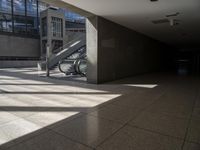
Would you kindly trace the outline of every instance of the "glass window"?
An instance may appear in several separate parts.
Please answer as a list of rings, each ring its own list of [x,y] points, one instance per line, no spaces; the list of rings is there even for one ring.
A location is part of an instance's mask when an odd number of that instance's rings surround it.
[[[19,34],[36,35],[40,34],[38,32],[39,20],[37,14],[37,10],[39,10],[39,6],[37,9],[37,5],[40,4],[40,10],[44,9],[47,5],[46,4],[42,2],[38,2],[38,0],[0,0],[0,31],[9,32],[13,32]],[[12,5],[13,7],[13,18],[12,15]],[[27,10],[27,13],[25,13],[25,10]],[[27,14],[27,17],[24,16]],[[12,3],[13,1],[13,5]]]
[[[27,16],[37,16],[37,0],[27,0]]]
[[[62,31],[63,27],[63,22],[61,18],[53,17],[52,18],[51,26],[52,28],[52,33],[54,37],[63,37],[63,29]]]
[[[0,13],[0,31],[8,32],[12,32],[12,18],[10,14],[8,14]]]
[[[13,0],[13,5],[14,15],[25,15],[25,0]]]
[[[26,34],[26,20],[25,16],[14,16],[14,32],[20,34]]]
[[[81,15],[75,13],[68,10],[64,10],[66,20],[73,22],[77,22],[84,23],[85,22],[85,18],[83,16],[79,16]]]
[[[12,11],[11,6],[11,0],[0,0],[0,12],[8,13],[11,14],[11,9]]]
[[[49,5],[43,2],[40,2],[39,0],[38,4],[39,2],[38,6],[39,5],[38,7],[39,15],[41,14],[39,13],[45,10],[49,7]]]
[[[35,17],[28,17],[26,21],[27,23],[27,34],[36,35],[38,34],[37,22],[37,18]]]

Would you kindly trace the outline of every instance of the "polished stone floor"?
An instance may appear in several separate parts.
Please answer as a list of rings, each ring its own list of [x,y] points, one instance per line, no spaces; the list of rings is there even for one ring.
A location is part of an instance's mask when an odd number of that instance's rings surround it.
[[[200,77],[194,76],[179,76],[167,73],[156,73],[141,75],[121,80],[100,85],[93,85],[82,82],[69,81],[64,78],[60,79],[53,77],[47,78],[42,75],[42,73],[33,68],[22,69],[0,69],[0,150],[93,150],[190,150],[200,150]]]

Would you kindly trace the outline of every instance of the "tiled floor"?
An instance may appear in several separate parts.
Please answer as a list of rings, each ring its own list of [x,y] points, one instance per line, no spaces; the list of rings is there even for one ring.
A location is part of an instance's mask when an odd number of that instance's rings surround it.
[[[0,150],[96,150],[193,150],[200,150],[200,77],[190,76],[178,76],[166,73],[159,73],[142,75],[100,85],[91,85],[84,82],[69,81],[65,78],[50,77],[52,78],[41,77],[42,73],[30,67],[25,69],[0,69]]]

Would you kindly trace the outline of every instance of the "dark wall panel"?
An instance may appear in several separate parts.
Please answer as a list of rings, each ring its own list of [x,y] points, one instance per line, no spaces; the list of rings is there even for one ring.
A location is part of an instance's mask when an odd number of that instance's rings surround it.
[[[162,57],[165,50],[168,49],[168,46],[160,42],[141,34],[129,29],[98,16],[98,81],[99,83],[118,79],[130,76],[147,72],[156,71],[160,70],[163,66],[162,65],[163,58]]]

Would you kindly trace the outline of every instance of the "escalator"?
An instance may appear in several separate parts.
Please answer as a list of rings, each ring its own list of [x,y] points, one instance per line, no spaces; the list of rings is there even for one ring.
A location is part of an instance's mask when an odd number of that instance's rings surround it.
[[[52,68],[60,62],[58,61],[68,58],[76,53],[81,50],[85,48],[86,42],[86,40],[85,35],[82,35],[78,37],[73,40],[62,47],[54,51],[54,52],[49,59],[49,66],[50,70]]]
[[[82,36],[79,36],[65,45],[61,47],[56,50],[54,50],[49,59],[49,69],[52,70],[53,70],[58,67],[59,71],[67,75],[75,75],[79,74],[83,76],[87,75],[86,74],[87,63],[86,58],[86,40],[85,35],[80,35]],[[46,62],[43,62],[40,64],[41,68],[45,68],[46,64]]]
[[[60,71],[61,72],[66,74],[67,75],[75,75],[80,74],[78,75],[86,76],[87,61],[86,56],[86,47],[82,47],[84,48],[80,49],[76,52],[70,56],[65,59],[64,59],[60,61],[59,62],[58,67]]]

